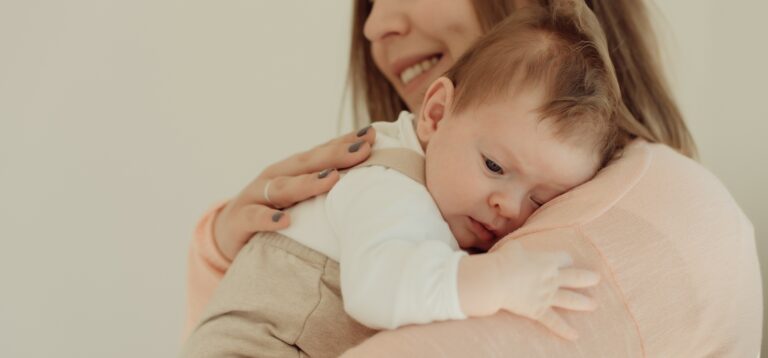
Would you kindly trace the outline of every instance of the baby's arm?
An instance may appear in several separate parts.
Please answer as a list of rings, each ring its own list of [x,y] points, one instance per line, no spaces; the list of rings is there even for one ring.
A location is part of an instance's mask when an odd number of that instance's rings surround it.
[[[394,171],[378,167],[353,170],[330,192],[327,200],[329,219],[341,241],[341,280],[345,309],[353,318],[370,327],[391,329],[408,324],[490,315],[502,309],[538,320],[561,336],[572,338],[574,334],[550,307],[555,306],[568,309],[585,310],[593,308],[594,304],[587,298],[560,287],[584,287],[596,284],[598,278],[589,272],[562,269],[570,264],[570,257],[564,253],[527,252],[518,244],[510,243],[493,253],[469,257],[456,246],[455,240],[427,191],[423,187]]]
[[[439,212],[427,191],[419,184],[393,170],[377,167],[354,169],[341,179],[329,194],[326,203],[330,222],[340,240],[341,287],[345,310],[350,316],[367,326],[380,329],[392,329],[406,324],[425,323],[441,320],[466,318],[460,308],[456,286],[459,260],[467,254],[459,250],[447,225],[439,216]]]

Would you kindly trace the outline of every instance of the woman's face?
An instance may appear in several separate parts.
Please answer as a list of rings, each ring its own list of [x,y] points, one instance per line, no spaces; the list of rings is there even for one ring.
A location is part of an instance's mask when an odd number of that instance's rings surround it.
[[[364,35],[371,42],[372,56],[376,65],[393,86],[412,112],[418,112],[427,87],[452,66],[455,62],[482,34],[481,28],[470,0],[376,0],[372,2],[372,10],[364,25]]]

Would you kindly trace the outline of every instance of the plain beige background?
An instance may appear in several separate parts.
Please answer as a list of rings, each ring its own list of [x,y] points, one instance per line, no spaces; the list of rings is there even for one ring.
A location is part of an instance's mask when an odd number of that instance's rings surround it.
[[[183,320],[186,255],[195,221],[212,203],[235,194],[268,163],[325,140],[337,133],[345,73],[350,8],[349,1],[183,0],[0,0],[0,288],[0,357],[175,357]],[[702,162],[722,179],[755,224],[762,261],[768,260],[768,244],[761,239],[768,232],[766,136],[768,115],[768,50],[766,44],[768,3],[763,1],[657,0],[670,78],[701,151]]]

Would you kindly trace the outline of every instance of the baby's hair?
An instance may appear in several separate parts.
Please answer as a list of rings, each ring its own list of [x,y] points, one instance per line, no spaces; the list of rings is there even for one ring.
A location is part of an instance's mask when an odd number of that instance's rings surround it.
[[[601,164],[607,163],[630,138],[622,128],[621,116],[632,116],[622,102],[619,86],[609,55],[605,36],[596,17],[581,0],[550,1],[549,9],[531,5],[520,9],[496,26],[465,53],[446,74],[456,87],[452,109],[457,113],[490,100],[494,100],[543,85],[545,102],[538,110],[542,119],[554,120],[557,135],[562,139],[571,141],[588,139],[600,156]]]

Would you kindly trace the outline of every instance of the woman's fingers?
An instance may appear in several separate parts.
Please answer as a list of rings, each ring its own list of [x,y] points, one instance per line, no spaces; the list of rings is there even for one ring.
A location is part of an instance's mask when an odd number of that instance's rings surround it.
[[[334,169],[328,169],[320,172],[289,177],[278,177],[270,180],[258,179],[254,181],[232,202],[217,217],[214,227],[215,238],[221,252],[231,260],[255,232],[280,230],[289,226],[290,220],[287,213],[277,209],[286,208],[306,199],[328,192],[339,179],[339,172]]]
[[[235,201],[228,204],[218,215],[214,224],[214,236],[217,246],[222,254],[232,261],[239,251],[256,232],[263,231],[274,231],[287,227],[290,223],[290,218],[287,213],[259,204],[240,204]]]
[[[295,155],[272,165],[264,171],[254,180],[216,216],[214,223],[214,238],[221,252],[231,260],[255,232],[272,231],[287,227],[290,221],[287,213],[275,210],[292,206],[296,203],[329,191],[339,178],[338,168],[345,168],[356,165],[369,157],[375,138],[375,129],[370,127],[344,135],[305,152]]]
[[[561,289],[554,294],[552,302],[552,306],[559,307],[565,309],[579,311],[593,311],[597,306],[594,300],[586,296],[573,291]]]
[[[257,232],[266,231],[276,231],[288,227],[290,223],[290,218],[288,213],[280,210],[273,209],[267,206],[258,204],[254,204],[246,206],[242,210],[242,216],[243,234],[249,237]]]
[[[319,172],[290,177],[278,177],[270,180],[258,179],[251,183],[236,199],[229,203],[217,217],[214,227],[214,236],[221,251],[227,258],[232,259],[254,233],[264,231],[274,231],[287,227],[290,223],[288,214],[277,209],[289,207],[296,203],[326,192],[339,180],[339,173],[334,168]]]
[[[261,190],[256,185],[254,196],[255,202],[277,208],[285,208],[320,194],[327,193],[340,178],[338,171],[334,169],[328,169],[318,172],[294,176],[283,176],[261,181]]]
[[[259,178],[272,178],[280,176],[293,176],[313,172],[318,172],[328,168],[347,168],[355,165],[365,160],[370,154],[372,146],[375,140],[375,128],[367,127],[357,132],[349,133],[302,153],[297,154],[270,166],[261,174]]]

